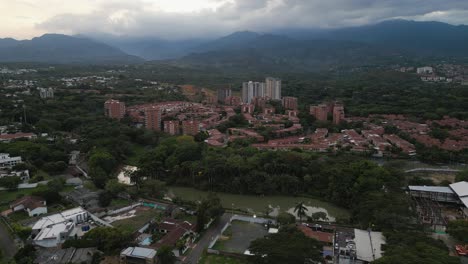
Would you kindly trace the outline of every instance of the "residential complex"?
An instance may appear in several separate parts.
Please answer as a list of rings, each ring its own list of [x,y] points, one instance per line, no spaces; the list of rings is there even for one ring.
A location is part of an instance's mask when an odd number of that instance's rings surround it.
[[[38,88],[40,97],[42,99],[47,99],[54,98],[54,89],[52,88]]]
[[[283,97],[282,100],[282,104],[285,109],[293,110],[297,110],[298,108],[298,99],[295,97]]]
[[[244,104],[248,104],[252,103],[255,98],[265,98],[269,100],[282,100],[281,89],[281,80],[271,77],[267,77],[265,82],[255,82],[251,81],[243,83],[242,88],[242,101]]]
[[[164,121],[164,132],[169,134],[172,135],[179,135],[180,133],[180,121],[178,120],[172,120],[170,121]]]
[[[110,118],[121,120],[125,115],[126,108],[125,107],[125,103],[121,102],[117,100],[109,99],[104,104],[105,115]]]
[[[193,136],[197,134],[200,130],[200,122],[195,120],[185,120],[187,121],[182,121],[182,130],[184,135],[189,135]]]
[[[281,92],[282,87],[281,80],[276,78],[271,77],[267,77],[266,80],[265,93],[265,97],[269,98],[273,100],[281,100],[282,96],[282,90]]]
[[[217,90],[217,98],[218,102],[225,103],[226,99],[232,96],[232,92],[231,88],[222,88]]]
[[[160,108],[155,106],[151,106],[146,108],[145,107],[144,114],[145,112],[144,118],[145,116],[145,127],[150,130],[157,131],[161,131],[162,114]]]

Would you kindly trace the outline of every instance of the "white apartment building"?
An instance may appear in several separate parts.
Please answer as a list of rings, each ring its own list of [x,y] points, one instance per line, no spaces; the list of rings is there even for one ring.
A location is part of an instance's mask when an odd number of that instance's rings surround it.
[[[40,98],[45,99],[50,98],[54,98],[54,89],[52,88],[38,88],[40,96]]]
[[[424,67],[421,67],[417,68],[417,74],[432,74],[433,72],[433,68],[428,66]]]
[[[267,77],[266,80],[265,97],[267,97],[273,100],[281,100],[282,98],[281,93],[281,89],[282,83],[281,85],[281,80],[276,78],[271,77]]]
[[[20,157],[10,157],[10,155],[6,153],[0,153],[0,169],[3,168],[11,168],[20,163],[22,163],[22,158]]]

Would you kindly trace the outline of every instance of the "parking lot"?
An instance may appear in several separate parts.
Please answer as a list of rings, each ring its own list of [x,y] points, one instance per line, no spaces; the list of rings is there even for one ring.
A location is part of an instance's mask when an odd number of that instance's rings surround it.
[[[247,250],[250,245],[251,241],[252,241],[258,238],[261,238],[268,234],[268,232],[264,226],[260,224],[241,221],[235,220],[231,222],[231,226],[224,232],[222,237],[218,241],[215,245],[215,248],[219,250],[236,253],[243,253]]]

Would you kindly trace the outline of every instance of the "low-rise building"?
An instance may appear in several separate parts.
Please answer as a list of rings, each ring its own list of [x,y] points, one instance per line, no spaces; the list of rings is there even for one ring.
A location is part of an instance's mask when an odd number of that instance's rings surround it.
[[[29,170],[20,170],[16,171],[4,170],[0,170],[0,178],[7,177],[18,177],[22,180],[21,181],[25,182],[29,181],[30,177]]]
[[[155,250],[150,248],[136,247],[129,247],[125,249],[120,253],[120,263],[123,264],[156,264],[157,262],[157,255],[156,257],[157,251]]]
[[[196,225],[186,221],[182,221],[174,219],[166,218],[160,223],[155,226],[155,231],[160,233],[165,234],[155,245],[157,249],[162,246],[168,246],[175,249],[173,251],[176,256],[179,256],[184,253],[195,240],[197,235],[195,231],[196,229]],[[177,244],[184,245],[180,248],[176,248]]]
[[[4,142],[6,143],[10,142],[14,140],[21,139],[33,139],[37,137],[35,134],[31,133],[25,133],[17,132],[19,133],[9,134],[4,134],[0,135],[0,142]]]
[[[26,211],[30,217],[33,217],[44,214],[47,214],[47,208],[46,201],[43,199],[39,197],[33,196],[26,196],[24,197],[19,199],[10,204],[10,209],[14,212],[22,211]]]
[[[19,157],[10,157],[10,154],[4,153],[0,153],[0,169],[3,168],[11,168],[20,163],[22,163],[22,158],[18,156]]]
[[[43,217],[34,224],[32,228],[33,244],[39,246],[48,248],[57,246],[63,243],[71,236],[81,237],[86,232],[90,229],[90,225],[86,224],[90,216],[88,212],[80,207],[72,209],[55,214]]]

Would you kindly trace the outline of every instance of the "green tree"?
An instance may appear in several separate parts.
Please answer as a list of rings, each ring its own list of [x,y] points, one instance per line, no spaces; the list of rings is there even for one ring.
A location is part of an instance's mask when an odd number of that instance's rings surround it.
[[[158,250],[157,252],[157,256],[161,264],[173,264],[175,263],[177,259],[173,252],[171,247],[167,246],[161,246]]]
[[[119,183],[117,179],[112,179],[108,181],[107,182],[105,186],[105,190],[114,196],[116,196],[120,193],[124,191],[125,191],[125,185],[120,183]]]
[[[298,216],[300,219],[301,222],[302,220],[302,218],[306,216],[306,212],[308,211],[307,207],[304,204],[304,202],[300,202],[295,206],[294,211]]]
[[[455,180],[456,182],[463,181],[468,181],[468,170],[463,170],[461,171],[456,174],[456,178]]]
[[[9,191],[13,191],[17,190],[18,186],[21,182],[21,180],[20,178],[15,176],[10,176],[12,177],[6,177],[0,178],[0,186],[1,186],[8,189]]]
[[[301,264],[316,261],[321,261],[322,257],[320,252],[321,252],[322,247],[321,243],[316,240],[307,237],[294,226],[288,226],[280,229],[278,233],[269,235],[252,241],[249,247],[250,252],[254,255],[251,262],[254,263],[282,264],[286,263],[291,264]]]
[[[167,188],[164,182],[157,180],[148,180],[144,181],[140,190],[143,195],[147,197],[156,198],[162,199]]]
[[[91,178],[96,187],[100,188],[100,189],[104,188],[108,179],[106,172],[100,167],[98,166],[96,167],[94,167],[90,168],[89,175]]]
[[[465,220],[461,219],[463,220],[458,220],[450,221],[448,225],[447,231],[450,235],[458,240],[462,243],[467,243],[468,245],[468,220]]]
[[[328,220],[327,214],[324,212],[314,212],[316,213],[312,213],[311,218],[315,221],[324,220],[324,221]]]
[[[295,216],[289,213],[285,212],[282,212],[278,214],[277,219],[278,223],[282,225],[287,225],[295,223],[296,219]]]
[[[122,230],[116,228],[106,227],[98,227],[93,229],[84,235],[83,239],[93,241],[97,245],[99,249],[106,253],[110,254],[114,253],[127,245],[127,244],[131,239],[131,235],[123,232]]]

